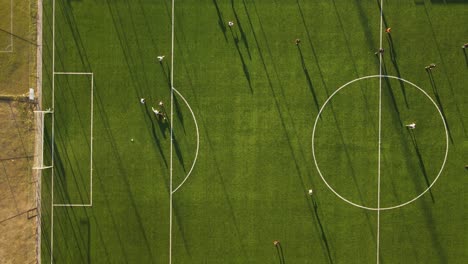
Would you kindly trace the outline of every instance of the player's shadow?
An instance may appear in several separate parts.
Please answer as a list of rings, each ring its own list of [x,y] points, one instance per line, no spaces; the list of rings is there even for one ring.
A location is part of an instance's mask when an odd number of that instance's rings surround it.
[[[390,58],[395,70],[398,77],[402,79],[401,74],[397,61],[397,55],[396,51],[394,47],[393,39],[390,33],[387,33],[387,39],[390,49],[389,48]],[[404,86],[404,82],[402,80],[398,80],[400,84],[401,91],[403,95],[405,103],[407,108],[409,108],[409,105],[407,100],[406,91]]]
[[[159,122],[155,120],[154,114],[151,112],[149,110],[146,106],[146,103],[144,106],[146,114],[149,119],[151,123],[151,130],[154,141],[163,160],[166,167],[167,168],[168,166],[167,161],[162,148],[161,143],[157,135],[156,131],[156,127],[155,122]],[[165,134],[163,130],[162,133],[165,139]]]
[[[387,92],[390,96],[386,96],[388,99],[389,97],[393,106],[394,112],[392,112],[394,117],[397,117],[395,118],[399,121],[394,123],[402,124],[401,116],[400,112],[395,95],[392,87],[389,78],[383,78],[384,82],[385,80],[385,85],[383,86],[382,87],[383,92]],[[383,63],[382,66],[383,68],[382,73],[385,75],[387,75],[387,71],[385,63]]]
[[[314,210],[314,214],[321,232],[321,238],[325,247],[327,252],[327,256],[330,264],[332,264],[334,263],[332,257],[328,240],[325,233],[324,228],[322,224],[321,220],[319,216],[318,209],[318,205],[316,202],[314,197],[312,197],[313,208]]]
[[[236,32],[235,34],[233,30],[230,26],[230,31],[233,38],[236,49],[239,55],[241,61],[244,74],[248,83],[249,89],[250,87],[250,91],[253,95],[253,90],[251,82],[251,77],[246,63],[239,46],[239,39]]]
[[[169,75],[171,70],[170,70],[169,66],[165,60],[164,61],[159,63],[163,73],[164,78],[165,77],[168,87],[171,88],[170,78]],[[167,67],[167,72],[166,70]]]
[[[235,16],[236,21],[236,25],[239,29],[241,35],[241,39],[245,46],[250,60],[252,59],[252,58],[250,50],[247,39],[247,36],[243,28],[240,20],[234,6],[234,0],[231,0],[231,4],[234,16]]]
[[[279,243],[275,245],[277,252],[277,254],[279,259],[279,263],[282,264],[286,264],[282,246],[281,243]]]
[[[436,83],[431,69],[426,70],[426,71],[428,75],[431,85],[433,91],[438,105],[441,113],[445,121],[445,125],[446,125],[449,136],[451,143],[455,142],[453,140],[453,139],[448,121],[446,117],[445,111],[441,100],[439,95]]]
[[[468,66],[468,55],[465,47],[464,49],[462,49],[464,55],[466,66],[467,68]]]
[[[179,143],[175,134],[173,130],[173,144],[176,155],[180,162],[184,171],[185,173],[186,171],[186,170],[182,153]]]
[[[142,235],[143,239],[142,241],[151,259],[153,258],[149,244],[148,236],[146,234],[143,224],[142,217],[139,211],[132,190],[131,192],[130,184],[128,180],[128,175],[132,175],[127,170],[121,157],[121,151],[117,148],[116,140],[111,127],[105,105],[102,100],[101,91],[96,84],[95,87],[95,99],[99,122],[104,128],[101,137],[105,139],[103,142],[107,142],[110,152],[108,159],[114,162],[118,172],[118,184],[123,183],[127,189],[124,192],[130,203],[129,211],[131,215],[135,217],[137,221],[139,229]],[[101,193],[104,197],[111,216],[112,222],[119,241],[120,245],[124,245],[120,233],[113,215],[109,201],[106,195],[105,189],[107,185],[102,183],[101,177],[97,177],[103,191]],[[93,168],[97,170],[97,175],[107,175],[108,171],[99,165],[101,163],[95,162]],[[124,249],[122,252],[124,259],[125,257],[125,262],[128,262],[128,257]],[[169,186],[166,178],[164,178],[166,182],[165,186]],[[121,246],[122,250],[123,246]]]
[[[429,188],[431,184],[431,182],[428,177],[426,168],[423,160],[422,155],[420,151],[414,130],[408,128],[413,145],[418,159],[419,165],[424,177],[426,184],[427,188]],[[431,189],[429,189],[429,193],[433,202],[435,202],[434,196],[433,195]]]
[[[181,123],[184,134],[186,134],[185,124],[184,123],[184,117],[181,110],[181,107],[176,96],[174,95],[173,99],[175,111],[177,115],[177,117],[180,122]]]
[[[174,217],[173,217],[177,223],[178,228],[183,241],[183,243],[185,250],[187,253],[190,259],[192,259],[192,255],[189,246],[188,246],[189,244],[186,237],[185,230],[183,227],[183,222],[180,220],[184,218],[182,217],[180,217],[179,206],[173,206],[173,211]]]
[[[317,100],[317,96],[315,90],[310,76],[306,65],[305,62],[303,54],[299,43],[297,46],[296,44],[300,57],[301,61],[301,65],[308,84],[308,86],[312,94],[317,111],[321,110],[319,104]]]
[[[223,34],[226,41],[226,42],[228,41],[226,33],[227,29],[226,28],[225,22],[219,7],[217,3],[217,0],[213,0],[213,3],[215,7],[218,17],[218,24]]]

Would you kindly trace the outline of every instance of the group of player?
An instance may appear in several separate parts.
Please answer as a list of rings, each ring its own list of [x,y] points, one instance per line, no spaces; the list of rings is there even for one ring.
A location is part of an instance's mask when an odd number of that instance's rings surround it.
[[[159,109],[152,107],[152,110],[158,120],[159,120],[167,121],[167,114],[165,110],[164,104],[161,100],[158,104],[159,105]],[[145,98],[141,98],[140,101],[141,104],[146,104],[146,102]]]

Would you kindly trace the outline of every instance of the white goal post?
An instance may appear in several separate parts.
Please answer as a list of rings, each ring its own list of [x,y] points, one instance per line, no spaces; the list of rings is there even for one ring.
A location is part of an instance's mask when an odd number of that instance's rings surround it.
[[[41,170],[43,169],[47,169],[52,167],[52,165],[48,165],[44,164],[44,121],[44,117],[48,114],[52,114],[53,116],[53,110],[49,109],[48,109],[44,111],[34,111],[36,126],[35,127],[36,131],[35,136],[36,134],[36,149],[37,153],[36,154],[37,158],[35,159],[35,163],[33,167],[33,169]]]

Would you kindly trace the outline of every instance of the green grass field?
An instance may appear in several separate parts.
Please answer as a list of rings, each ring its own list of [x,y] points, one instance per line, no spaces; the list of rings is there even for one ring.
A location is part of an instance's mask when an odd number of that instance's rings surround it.
[[[173,70],[171,66],[171,1],[90,1],[56,1],[54,15],[53,0],[44,0],[43,109],[53,107],[55,115],[46,117],[45,156],[55,169],[42,171],[42,261],[58,263],[167,263],[171,257],[172,263],[374,263],[386,263],[461,263],[468,258],[466,228],[466,166],[468,56],[460,46],[468,41],[468,1],[384,1],[382,25],[378,1],[305,1],[191,0],[175,2]],[[151,110],[162,99],[169,121],[157,120]],[[351,83],[335,94],[318,114],[325,102],[340,87],[358,78],[381,73],[405,80],[375,76]],[[374,53],[381,45],[385,50],[382,61]],[[410,204],[436,180],[443,164],[443,170],[436,182],[426,193]],[[392,210],[366,210],[358,206],[373,208],[399,207]],[[174,100],[171,108],[171,72],[173,77]],[[417,124],[416,130],[408,130],[405,125],[412,122]],[[431,72],[423,68],[431,63],[438,65]],[[329,189],[327,184],[342,197],[356,206],[342,200]],[[155,59],[159,55],[166,55],[162,64]],[[386,27],[392,27],[391,36],[383,32]],[[404,80],[421,87],[425,94]],[[273,245],[273,240],[280,240],[280,248]],[[197,127],[199,132],[199,149],[197,153]],[[140,104],[139,98],[146,98],[146,104]],[[444,161],[448,141],[448,159]],[[228,20],[236,24],[228,28]]]

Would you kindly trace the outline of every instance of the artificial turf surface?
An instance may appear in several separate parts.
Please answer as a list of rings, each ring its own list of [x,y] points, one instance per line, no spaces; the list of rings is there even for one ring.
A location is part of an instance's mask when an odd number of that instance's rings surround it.
[[[195,113],[200,133],[200,149],[196,166],[189,179],[173,196],[172,263],[376,263],[377,212],[354,207],[335,196],[321,179],[315,166],[311,148],[314,121],[325,100],[338,88],[355,78],[379,74],[379,59],[374,54],[380,43],[380,14],[378,1],[242,1],[190,0],[175,3],[174,86],[187,100]],[[54,263],[164,263],[169,259],[170,133],[168,123],[156,120],[151,110],[161,99],[170,113],[171,1],[55,1],[55,69],[52,69],[52,0],[44,0],[43,108],[54,107],[54,203],[90,203],[90,156],[91,92],[89,75],[55,75],[55,102],[52,106],[52,72],[92,72],[94,76],[93,107],[93,188],[92,207],[54,207],[53,212],[53,238],[51,234],[51,170],[42,171],[42,261],[49,263],[52,243]],[[468,31],[464,19],[468,13],[467,1],[443,2],[419,1],[384,1],[384,27],[392,27],[391,39],[383,34],[384,60],[383,73],[403,78],[423,88],[440,108],[449,128],[449,153],[445,168],[436,184],[418,200],[401,208],[380,213],[380,260],[384,263],[461,263],[467,258],[466,215],[464,195],[466,173],[462,154],[466,152],[466,92],[468,58],[460,46],[467,41]],[[442,120],[433,103],[419,91],[407,83],[387,78],[382,79],[382,100],[379,104],[379,78],[369,78],[349,85],[333,97],[322,112],[316,126],[315,144],[317,164],[330,186],[346,199],[363,206],[378,207],[378,139],[381,134],[380,207],[396,206],[417,197],[437,176],[445,154],[445,132]],[[173,189],[180,184],[191,167],[196,148],[195,124],[186,103],[176,94],[174,100]],[[50,159],[52,130],[50,117],[46,122],[46,156]],[[438,64],[430,76],[423,68],[430,63]],[[403,125],[416,121],[417,129],[411,132]],[[166,55],[162,64],[157,62],[156,55]],[[281,248],[274,248],[273,240],[281,240]],[[138,102],[141,97],[147,98],[145,106]],[[312,197],[306,194],[310,187],[315,191]],[[295,38],[302,39],[299,47],[294,44]],[[379,133],[379,105],[382,119]],[[231,28],[227,26],[228,20],[236,24]]]

